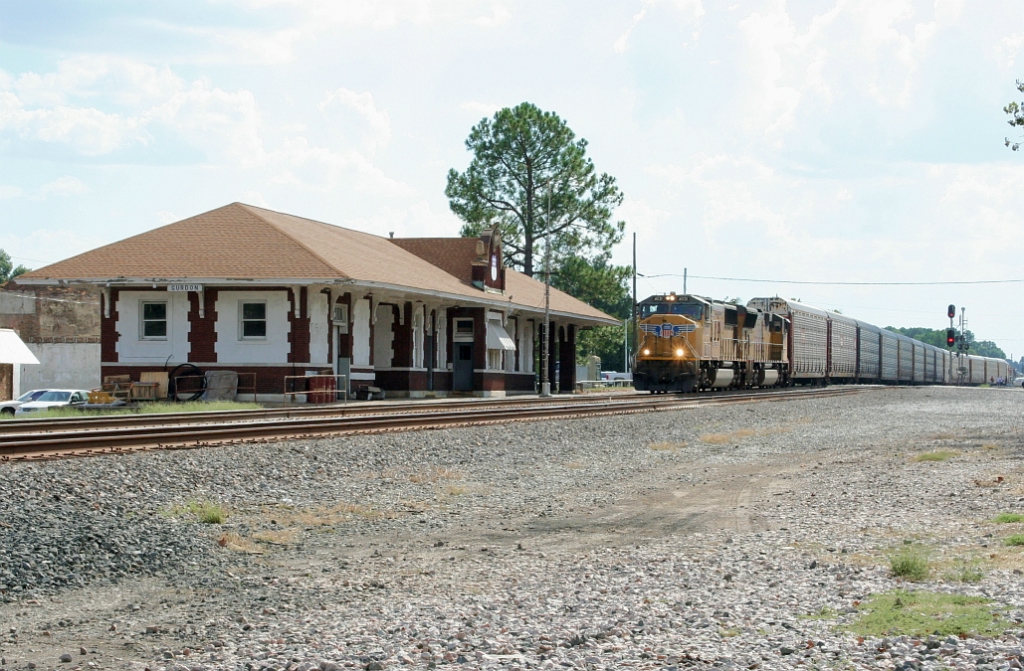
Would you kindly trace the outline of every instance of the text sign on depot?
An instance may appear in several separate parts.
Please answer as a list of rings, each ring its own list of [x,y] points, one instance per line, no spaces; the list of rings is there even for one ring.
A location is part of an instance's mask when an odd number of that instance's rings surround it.
[[[203,285],[199,284],[172,284],[168,285],[168,292],[199,292],[203,290]]]

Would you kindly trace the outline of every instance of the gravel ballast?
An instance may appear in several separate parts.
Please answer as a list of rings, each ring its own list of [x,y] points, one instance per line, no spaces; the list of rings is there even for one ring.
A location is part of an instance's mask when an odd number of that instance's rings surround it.
[[[1004,544],[1024,523],[994,523],[999,512],[1024,512],[1020,389],[875,389],[854,395],[569,421],[512,423],[481,427],[146,453],[0,467],[0,669],[229,669],[294,671],[446,667],[462,669],[845,668],[1019,668],[1024,649],[1024,549]],[[860,636],[850,630],[874,595],[896,589],[984,596],[1001,625],[997,636],[918,635]],[[889,555],[912,550],[929,559],[930,577],[912,584],[890,575]],[[201,503],[227,513],[223,524],[203,524],[196,513]]]

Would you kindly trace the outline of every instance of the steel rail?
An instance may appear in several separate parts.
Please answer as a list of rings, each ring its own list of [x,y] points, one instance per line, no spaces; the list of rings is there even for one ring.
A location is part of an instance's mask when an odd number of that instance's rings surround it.
[[[445,411],[458,406],[490,407],[522,406],[545,402],[538,397],[522,397],[480,399],[476,398],[461,398],[442,400],[409,400],[381,402],[363,402],[296,407],[188,412],[146,413],[115,415],[91,414],[87,410],[80,416],[49,418],[33,418],[7,419],[0,421],[0,435],[34,431],[58,431],[85,430],[123,426],[152,426],[231,421],[246,422],[264,419],[281,419],[315,417],[340,417],[362,414],[391,414],[409,412]],[[601,399],[649,399],[649,394],[620,392],[607,394],[565,395],[558,398],[567,402],[580,402]]]
[[[855,393],[873,387],[834,387],[825,389],[746,392],[700,396],[644,396],[616,402],[608,398],[568,402],[562,399],[525,406],[515,405],[503,408],[473,404],[461,404],[446,411],[375,413],[337,417],[318,417],[267,419],[248,422],[213,422],[180,426],[126,426],[85,431],[79,430],[17,433],[0,435],[0,460],[103,454],[144,449],[173,449],[333,435],[415,430],[536,420],[631,414],[741,403],[778,401],[817,398]]]

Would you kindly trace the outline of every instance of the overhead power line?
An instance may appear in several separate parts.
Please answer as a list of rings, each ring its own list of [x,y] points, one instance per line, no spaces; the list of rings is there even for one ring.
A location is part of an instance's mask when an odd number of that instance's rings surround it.
[[[979,280],[963,281],[896,282],[864,282],[842,281],[811,281],[729,277],[707,276],[688,274],[688,278],[741,282],[773,283],[780,284],[840,286],[928,286],[961,285],[1002,284],[1024,283],[1024,279]],[[682,274],[669,273],[645,275],[638,273],[638,275],[649,279],[667,277],[683,277]]]

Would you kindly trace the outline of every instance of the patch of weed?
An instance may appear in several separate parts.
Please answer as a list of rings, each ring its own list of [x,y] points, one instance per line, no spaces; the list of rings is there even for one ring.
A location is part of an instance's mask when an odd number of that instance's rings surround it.
[[[179,505],[173,506],[170,510],[171,515],[187,515],[197,517],[199,521],[205,524],[221,524],[227,519],[228,514],[225,508],[219,504],[211,501],[203,500],[191,500],[183,505]]]
[[[956,567],[942,576],[948,582],[973,583],[980,582],[985,574],[979,566],[971,564],[963,564]]]
[[[988,598],[919,591],[896,590],[889,593],[874,595],[858,607],[861,612],[860,617],[846,628],[849,632],[866,637],[878,637],[894,635],[921,636],[936,635],[996,636],[1011,625],[993,606]]]
[[[939,462],[947,460],[958,455],[958,452],[947,450],[939,450],[939,451],[924,453],[918,455],[914,457],[914,461],[921,462]]]
[[[921,549],[910,546],[902,549],[889,555],[890,568],[893,576],[913,581],[922,581],[928,578],[930,571],[930,562],[928,557]]]
[[[1024,534],[1015,534],[1008,537],[1003,541],[1005,545],[1014,547],[1019,546],[1024,546]]]
[[[821,608],[814,612],[797,616],[800,619],[815,620],[820,619],[830,619],[836,616],[839,613],[834,609],[827,606],[822,606]]]
[[[1024,514],[1018,513],[1001,513],[995,517],[993,521],[997,523],[1015,523],[1024,522]]]
[[[291,529],[282,529],[278,530],[268,530],[257,532],[252,535],[252,539],[265,543],[275,545],[288,545],[294,543],[298,538],[298,531]]]
[[[254,554],[261,554],[263,551],[258,545],[234,532],[229,532],[220,536],[217,542],[220,546],[233,551]]]

